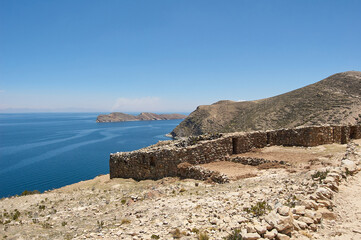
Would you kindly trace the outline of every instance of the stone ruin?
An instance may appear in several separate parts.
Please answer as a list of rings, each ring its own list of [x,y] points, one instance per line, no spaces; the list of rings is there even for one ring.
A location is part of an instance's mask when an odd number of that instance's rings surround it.
[[[333,143],[346,144],[352,139],[361,139],[361,125],[353,125],[351,126],[325,126],[299,127],[292,129],[281,129],[277,130],[233,133],[205,135],[179,140],[158,142],[157,144],[131,152],[119,152],[110,155],[109,165],[110,167],[110,178],[131,178],[138,180],[152,179],[154,180],[166,177],[173,177],[192,178],[203,180],[208,177],[216,179],[219,182],[227,182],[228,178],[223,175],[219,175],[193,166],[218,161],[228,161],[232,155],[248,152],[254,148],[262,148],[268,146],[296,146],[311,147],[320,145]]]

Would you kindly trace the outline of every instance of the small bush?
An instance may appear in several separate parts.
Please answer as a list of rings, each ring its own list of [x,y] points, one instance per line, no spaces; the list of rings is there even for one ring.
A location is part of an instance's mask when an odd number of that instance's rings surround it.
[[[317,180],[318,179],[320,183],[326,178],[328,173],[329,173],[328,169],[327,171],[318,171],[312,175],[311,176],[313,180]]]
[[[126,203],[126,199],[122,199],[121,202],[123,205]]]
[[[39,210],[45,210],[45,205],[39,205]]]
[[[129,219],[125,218],[121,220],[121,224],[129,224],[131,221]]]
[[[271,206],[267,204],[266,200],[261,202],[258,202],[253,206],[250,208],[245,208],[244,210],[248,213],[250,213],[254,215],[255,216],[261,216],[272,210]]]
[[[191,232],[198,234],[199,233],[199,229],[195,228],[193,228],[192,227]]]
[[[176,229],[171,232],[171,233],[173,237],[173,238],[178,239],[182,237],[183,233],[177,228]]]
[[[242,232],[238,229],[234,229],[233,232],[223,239],[226,240],[242,240],[243,238],[240,232]]]
[[[209,235],[208,237],[207,233],[199,233],[198,238],[198,240],[209,240]]]
[[[16,220],[20,217],[21,213],[16,209],[15,208],[14,213],[10,214],[12,215],[12,219],[15,220]]]
[[[101,221],[97,220],[97,224],[99,229],[102,229],[104,227],[104,223],[101,219]]]
[[[46,229],[50,229],[52,227],[50,223],[44,222],[46,223],[41,223],[41,226]]]
[[[20,196],[23,196],[36,194],[40,194],[41,193],[37,190],[30,191],[26,190],[22,192]]]
[[[157,235],[153,234],[151,237],[151,239],[159,239],[161,238]]]
[[[295,195],[292,195],[288,197],[286,201],[285,205],[291,208],[294,208],[296,205],[298,199],[297,198]]]
[[[353,175],[352,172],[349,171],[347,167],[346,169],[346,173],[345,171],[346,176],[350,176]]]
[[[63,226],[63,227],[67,225],[67,222],[63,221],[61,225]]]

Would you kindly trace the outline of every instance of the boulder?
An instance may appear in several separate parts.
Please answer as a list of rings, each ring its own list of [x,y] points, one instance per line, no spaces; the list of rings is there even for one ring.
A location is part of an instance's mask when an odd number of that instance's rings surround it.
[[[293,221],[295,222],[293,222],[295,230],[303,230],[307,228],[307,224],[304,222],[296,220]]]
[[[292,209],[292,213],[299,215],[304,215],[305,213],[305,211],[306,207],[304,206],[296,206],[296,207]]]
[[[279,240],[290,240],[290,237],[284,234],[278,233],[276,239]]]
[[[306,209],[313,209],[317,210],[318,209],[318,205],[317,202],[316,202],[313,200],[305,200],[301,203],[304,205]]]
[[[305,223],[308,225],[312,224],[313,222],[314,224],[314,220],[311,218],[303,216],[304,217],[301,217],[297,220]]]
[[[242,236],[243,238],[243,240],[258,240],[260,237],[261,236],[257,233],[247,233]]]
[[[284,216],[288,216],[289,214],[290,208],[287,206],[283,206],[279,208],[277,209],[279,210],[277,210],[280,215]]]
[[[258,234],[262,235],[266,233],[267,231],[266,227],[262,225],[255,225],[254,228],[257,232]]]
[[[328,175],[323,181],[323,183],[328,184],[326,183],[337,184],[338,186],[339,181],[337,180],[333,177]]]
[[[272,211],[271,213],[265,216],[265,221],[275,228],[280,233],[288,234],[289,233],[293,230],[293,220],[292,216],[288,216],[286,217],[278,215],[275,211]]]
[[[315,193],[317,200],[320,199],[324,200],[331,199],[333,197],[333,193],[330,189],[322,187],[318,188],[315,192]]]
[[[343,159],[341,162],[341,167],[346,170],[350,172],[350,173],[354,173],[357,169],[355,162],[352,161],[348,159]]]
[[[273,231],[269,231],[264,234],[264,238],[266,239],[270,239],[271,240],[275,239],[275,237],[276,237],[278,233],[276,229],[271,230]]]

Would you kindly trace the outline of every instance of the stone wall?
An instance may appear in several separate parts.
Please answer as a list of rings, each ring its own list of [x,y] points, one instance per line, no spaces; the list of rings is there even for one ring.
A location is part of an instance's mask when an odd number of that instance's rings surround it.
[[[151,179],[159,179],[165,177],[178,176],[178,164],[185,162],[195,165],[213,162],[219,160],[226,160],[226,157],[232,154],[232,142],[230,138],[221,137],[220,139],[202,141],[195,145],[184,147],[177,147],[178,141],[173,142],[168,145],[159,146],[155,145],[132,152],[123,152],[112,154],[110,156],[110,177],[132,178],[136,180]]]
[[[179,170],[177,166],[181,163],[187,163],[195,165],[217,161],[228,160],[230,155],[247,152],[254,148],[262,148],[266,146],[278,145],[289,146],[302,146],[307,147],[335,143],[347,144],[350,139],[357,139],[361,138],[361,125],[353,126],[330,126],[308,127],[300,127],[292,129],[283,129],[271,131],[259,132],[240,133],[220,134],[215,137],[190,138],[186,140],[169,141],[131,152],[123,152],[115,153],[110,155],[110,177],[132,178],[136,180],[151,179],[159,179],[165,177],[170,177],[179,176]]]

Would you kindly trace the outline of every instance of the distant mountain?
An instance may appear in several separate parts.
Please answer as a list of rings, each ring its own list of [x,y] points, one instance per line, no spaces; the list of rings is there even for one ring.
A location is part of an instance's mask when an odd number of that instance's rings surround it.
[[[132,121],[136,121],[157,120],[166,120],[179,119],[183,119],[187,117],[186,115],[178,114],[165,114],[145,113],[143,112],[136,116],[128,114],[118,112],[114,112],[106,115],[99,115],[97,118],[96,122],[115,122]]]
[[[342,124],[355,124],[361,122],[361,72],[357,71],[349,71],[335,74],[321,81],[287,93],[269,98],[253,101],[233,102],[235,101],[220,101],[211,105],[206,105],[200,106],[173,130],[171,134],[175,137],[180,137],[210,133],[263,130],[286,128],[291,128],[303,125]]]

